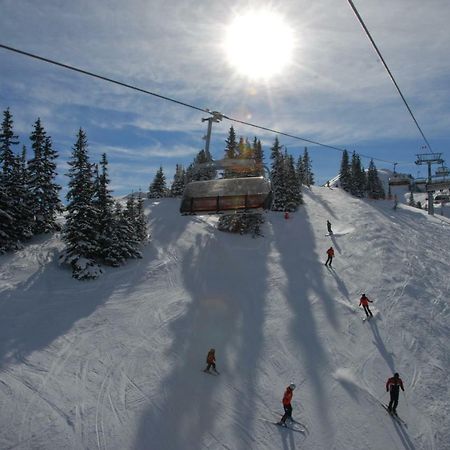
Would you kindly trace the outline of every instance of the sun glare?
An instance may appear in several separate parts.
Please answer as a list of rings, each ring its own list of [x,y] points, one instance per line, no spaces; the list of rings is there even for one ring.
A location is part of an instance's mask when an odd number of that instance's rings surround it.
[[[245,14],[237,16],[227,29],[224,45],[228,60],[238,73],[254,80],[267,80],[281,73],[291,63],[294,44],[294,33],[280,15],[273,11],[250,11]]]

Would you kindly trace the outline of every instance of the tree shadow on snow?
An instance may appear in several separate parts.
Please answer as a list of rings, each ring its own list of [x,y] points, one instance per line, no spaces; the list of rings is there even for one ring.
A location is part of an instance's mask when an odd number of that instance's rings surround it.
[[[190,449],[206,447],[217,448],[230,439],[226,434],[232,426],[235,441],[242,441],[242,447],[251,448],[254,442],[252,434],[255,419],[254,412],[254,402],[257,395],[257,369],[263,343],[262,326],[267,274],[266,263],[266,243],[264,238],[253,239],[249,236],[230,235],[214,229],[211,233],[199,233],[181,263],[183,283],[190,298],[186,300],[185,313],[170,323],[170,334],[173,338],[166,352],[175,363],[170,372],[159,381],[165,397],[159,411],[149,407],[142,415],[135,442],[135,449],[147,449],[150,442],[156,442],[164,449]],[[217,376],[202,373],[208,348],[216,348],[217,367],[221,374]],[[224,398],[234,398],[232,404],[224,402]],[[226,429],[222,429],[215,424],[227,424]]]
[[[280,256],[280,263],[287,277],[287,287],[284,293],[293,313],[292,321],[288,329],[290,336],[299,350],[299,354],[292,357],[299,359],[299,365],[304,368],[304,376],[311,385],[316,418],[312,420],[328,431],[332,435],[332,425],[327,397],[326,386],[323,382],[330,370],[329,357],[320,337],[316,318],[313,312],[312,301],[315,297],[323,306],[327,319],[336,331],[339,327],[339,321],[334,300],[324,282],[324,278],[329,276],[328,270],[317,258],[317,252],[314,235],[305,209],[301,208],[295,215],[290,225],[296,228],[296,233],[282,232],[282,223],[274,216],[274,241]],[[310,416],[315,413],[311,411],[305,411],[306,415]]]

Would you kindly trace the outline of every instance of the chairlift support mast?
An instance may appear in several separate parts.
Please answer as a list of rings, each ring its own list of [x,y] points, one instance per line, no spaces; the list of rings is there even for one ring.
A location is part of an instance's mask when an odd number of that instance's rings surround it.
[[[442,153],[426,153],[422,154],[417,154],[417,159],[415,162],[416,165],[421,165],[428,164],[428,174],[427,185],[426,189],[428,193],[428,215],[434,215],[433,194],[435,188],[432,184],[432,172],[431,168],[432,164],[443,164],[444,160],[442,158]]]

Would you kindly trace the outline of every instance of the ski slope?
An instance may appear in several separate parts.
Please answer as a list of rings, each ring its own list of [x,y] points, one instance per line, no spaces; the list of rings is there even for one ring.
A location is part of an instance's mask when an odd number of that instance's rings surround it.
[[[118,269],[108,269],[101,279],[84,283],[71,279],[70,274],[56,264],[58,252],[64,247],[58,235],[37,238],[19,252],[0,256],[0,449],[144,449],[159,450],[238,449],[391,450],[450,449],[449,345],[450,341],[449,276],[450,220],[401,204],[394,212],[391,201],[358,200],[337,189],[314,187],[304,192],[305,205],[287,221],[281,213],[267,213],[262,237],[236,236],[216,230],[216,216],[179,216],[177,200],[147,201],[146,208],[152,240],[143,250],[143,258]],[[281,399],[286,385],[293,380],[297,385],[293,399],[293,416],[308,427],[305,434],[279,428],[266,420],[278,420],[282,412]],[[378,403],[389,401],[383,384],[398,370],[407,390],[400,395],[398,412],[408,426],[399,426]],[[202,373],[208,348],[215,347],[220,377]],[[365,322],[358,302],[363,291],[373,302],[374,319]],[[335,250],[334,271],[325,268],[326,250],[332,244]],[[334,236],[326,236],[326,219],[331,220]]]

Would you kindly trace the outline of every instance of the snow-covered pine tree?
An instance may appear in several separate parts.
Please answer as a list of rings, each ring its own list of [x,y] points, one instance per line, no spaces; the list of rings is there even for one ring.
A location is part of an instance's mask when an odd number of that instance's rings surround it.
[[[137,230],[137,207],[134,193],[127,199],[126,207],[120,218],[120,222],[122,242],[125,258],[141,258],[142,256],[139,250],[140,241]]]
[[[17,199],[15,199],[13,194],[15,181],[14,178],[15,156],[12,146],[18,144],[18,136],[15,135],[13,129],[13,120],[9,109],[4,111],[4,116],[0,132],[0,253],[19,247],[21,235],[16,226],[19,219],[19,212],[17,209]]]
[[[166,178],[162,166],[161,166],[156,173],[154,178],[151,184],[150,183],[148,194],[147,193],[148,198],[162,198],[166,197],[167,193]]]
[[[99,249],[97,225],[99,220],[98,211],[94,203],[95,189],[95,182],[93,172],[93,165],[89,162],[87,137],[81,127],[77,136],[77,140],[72,150],[71,158],[68,163],[69,167],[68,175],[69,179],[68,190],[66,197],[68,201],[66,222],[63,231],[63,238],[66,244],[66,249],[61,256],[61,261],[71,265],[73,277],[79,279],[97,278],[102,272],[95,259],[99,253]]]
[[[263,149],[261,143],[261,141],[255,137],[254,136],[253,145],[253,154],[255,162],[257,166],[254,172],[252,173],[256,176],[264,176],[265,174],[264,163],[264,154]]]
[[[284,159],[281,150],[281,146],[279,143],[277,135],[271,148],[271,174],[273,197],[272,210],[277,211],[285,211],[287,199],[284,168]]]
[[[55,161],[59,155],[53,148],[51,139],[48,135],[45,140],[44,149],[44,183],[43,188],[44,218],[45,232],[60,229],[56,221],[58,214],[62,212],[63,208],[59,196],[61,188],[55,181],[57,175],[56,170],[56,165]]]
[[[116,251],[114,248],[117,235],[117,223],[114,212],[114,200],[108,187],[110,182],[108,171],[108,162],[106,153],[103,153],[99,164],[100,168],[96,170],[97,174],[95,183],[96,191],[94,204],[96,208],[98,216],[97,228],[98,238],[98,254],[96,255],[108,264],[114,266],[118,265],[120,261],[115,262]]]
[[[238,143],[236,139],[236,135],[233,126],[231,126],[229,132],[228,137],[225,141],[226,145],[225,148],[225,152],[224,159],[236,159],[238,155]],[[240,175],[229,168],[224,169],[223,178],[234,178]]]
[[[344,149],[342,156],[340,171],[340,175],[339,179],[340,185],[341,188],[348,192],[350,192],[352,181],[351,167],[350,165],[348,151]]]
[[[381,182],[378,175],[378,172],[374,163],[373,159],[371,159],[367,173],[367,188],[366,188],[369,198],[378,199],[385,198],[385,193]]]
[[[207,165],[211,162],[211,156],[206,154],[205,150],[200,150],[194,159],[194,160],[189,166],[186,171],[186,183],[193,181],[202,181],[211,180],[216,177],[216,171],[217,170]]]
[[[314,185],[314,175],[312,171],[312,161],[311,161],[307,147],[304,148],[303,159],[303,180],[302,184],[308,186],[308,188],[312,185]]]
[[[284,170],[285,174],[286,194],[286,210],[293,211],[297,209],[299,205],[303,203],[302,195],[295,168],[294,160],[293,156],[288,154],[286,149],[284,157]]]
[[[367,183],[364,169],[361,164],[360,156],[354,151],[352,155],[351,168],[351,182],[350,191],[352,195],[359,197],[363,197]]]
[[[182,165],[177,164],[173,180],[170,191],[172,197],[178,197],[182,196],[184,191],[185,185],[186,174],[185,170]]]
[[[137,199],[135,226],[137,239],[141,242],[146,242],[149,238],[147,226],[147,222],[144,211],[144,200],[141,191],[139,191]]]
[[[296,170],[297,178],[300,189],[303,186],[305,178],[303,163],[303,156],[301,155],[299,155],[296,165]]]

